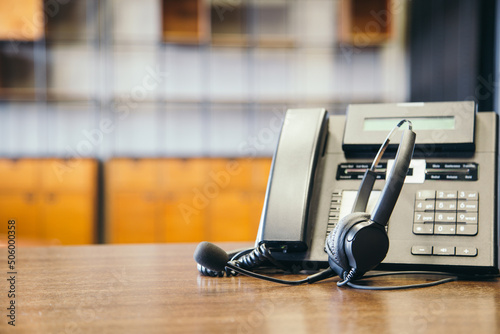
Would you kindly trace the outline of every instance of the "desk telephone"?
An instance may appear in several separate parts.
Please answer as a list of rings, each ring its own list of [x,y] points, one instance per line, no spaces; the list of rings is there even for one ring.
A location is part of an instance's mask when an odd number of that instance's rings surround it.
[[[338,224],[345,224],[344,220],[357,211],[368,212],[360,219],[377,222],[374,216],[388,220],[382,223],[389,240],[387,254],[379,258],[377,270],[426,270],[478,275],[498,273],[497,172],[497,151],[498,129],[497,115],[493,112],[476,113],[474,101],[462,102],[371,104],[350,105],[346,115],[330,115],[323,109],[290,109],[285,115],[278,145],[274,155],[255,249],[264,245],[271,249],[273,261],[279,263],[329,267],[346,281],[356,274],[332,264],[329,236]],[[389,144],[382,160],[374,162],[370,174],[370,165],[386,135],[400,120],[407,120],[416,134],[409,150],[405,131],[400,145]],[[381,210],[377,202],[395,189],[397,193],[390,200],[389,208]],[[390,185],[396,172],[405,174],[400,179],[402,190]],[[409,165],[401,165],[399,154],[406,154]],[[367,177],[371,177],[368,192],[363,188]],[[371,236],[362,243],[370,243]],[[371,269],[371,264],[364,269]]]

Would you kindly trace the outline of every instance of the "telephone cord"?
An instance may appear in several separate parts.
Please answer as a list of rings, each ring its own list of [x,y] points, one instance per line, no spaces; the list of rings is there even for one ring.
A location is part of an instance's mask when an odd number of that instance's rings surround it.
[[[248,270],[250,270],[258,267],[267,261],[271,262],[275,266],[283,270],[287,269],[272,257],[271,252],[264,243],[257,247],[229,253],[230,261],[234,263],[235,266]],[[231,276],[236,276],[238,273],[227,266],[224,271],[214,271],[198,264],[197,267],[200,273],[206,276],[216,277]]]

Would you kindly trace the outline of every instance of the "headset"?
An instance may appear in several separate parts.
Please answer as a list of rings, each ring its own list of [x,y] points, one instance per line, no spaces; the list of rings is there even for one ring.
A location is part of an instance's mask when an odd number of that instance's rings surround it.
[[[342,279],[336,284],[340,286],[347,285],[358,288],[367,288],[366,286],[353,284],[352,281],[358,280],[368,271],[374,268],[383,261],[389,248],[389,239],[386,231],[386,227],[403,186],[414,150],[416,135],[412,128],[411,120],[403,119],[390,131],[377,153],[370,168],[364,174],[352,212],[341,219],[326,239],[325,248],[328,254],[329,268],[304,279],[295,281],[285,280],[259,274],[249,270],[266,261],[270,262],[277,267],[283,269],[282,265],[273,259],[271,252],[264,243],[253,249],[247,250],[229,255],[217,246],[207,242],[199,243],[193,257],[198,264],[198,269],[203,275],[214,276],[234,275],[238,273],[278,283],[293,285],[316,282],[337,275]],[[366,207],[376,179],[375,169],[388,146],[392,135],[396,129],[400,128],[404,123],[408,123],[408,128],[404,130],[396,155],[393,167],[386,177],[386,183],[372,214],[366,213]],[[453,277],[426,283],[392,287],[376,287],[373,289],[393,289],[434,285],[457,279]],[[433,275],[448,275],[450,274],[432,272]]]
[[[416,135],[413,131],[411,121],[402,119],[390,132],[381,146],[370,167],[364,174],[352,212],[341,219],[326,239],[325,247],[329,257],[328,262],[331,269],[344,280],[338,284],[343,285],[362,276],[366,272],[376,267],[385,257],[389,248],[389,241],[386,229],[387,224],[403,186],[414,150]],[[404,130],[398,149],[393,167],[386,179],[386,183],[371,215],[365,212],[369,197],[372,191],[376,176],[375,169],[389,144],[390,138],[395,130],[406,122],[409,128]]]

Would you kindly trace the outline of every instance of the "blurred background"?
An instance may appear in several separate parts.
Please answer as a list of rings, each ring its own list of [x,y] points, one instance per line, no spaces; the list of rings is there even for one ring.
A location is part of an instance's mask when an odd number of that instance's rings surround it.
[[[17,238],[23,245],[253,240],[257,231],[272,155],[277,142],[282,116],[287,108],[323,107],[333,114],[344,114],[349,103],[476,100],[479,111],[498,110],[498,5],[496,0],[180,0],[0,0],[0,234],[5,234],[8,219],[17,219]]]

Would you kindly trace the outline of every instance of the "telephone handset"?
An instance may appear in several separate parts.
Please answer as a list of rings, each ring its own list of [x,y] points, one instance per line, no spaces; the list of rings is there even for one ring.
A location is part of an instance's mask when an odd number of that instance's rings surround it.
[[[278,143],[278,147],[274,155],[258,234],[260,243],[265,242],[269,247],[279,249],[283,251],[307,251],[309,234],[307,222],[309,218],[310,204],[314,186],[321,176],[317,174],[319,160],[324,154],[328,129],[328,114],[325,109],[311,110],[288,110],[285,116]]]

